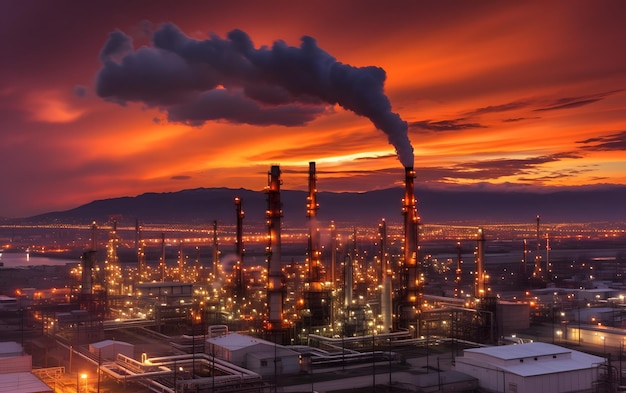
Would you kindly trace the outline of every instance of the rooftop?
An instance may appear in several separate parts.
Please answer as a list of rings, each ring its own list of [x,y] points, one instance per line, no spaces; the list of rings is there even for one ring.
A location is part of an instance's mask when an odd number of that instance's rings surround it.
[[[464,363],[464,360],[489,364],[497,369],[521,376],[530,376],[580,370],[593,368],[604,362],[604,358],[546,343],[536,342],[522,344],[479,348],[464,350],[464,356],[456,360]]]

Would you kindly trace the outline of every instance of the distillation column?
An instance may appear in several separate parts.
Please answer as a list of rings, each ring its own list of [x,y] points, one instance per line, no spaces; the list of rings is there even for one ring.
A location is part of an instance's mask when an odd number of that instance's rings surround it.
[[[268,209],[266,213],[267,217],[268,230],[267,261],[268,279],[267,286],[267,314],[266,329],[270,332],[277,332],[282,330],[283,318],[283,281],[281,255],[281,226],[282,208],[280,200],[280,166],[274,165],[268,175],[268,185],[266,192],[268,195]]]
[[[415,172],[413,167],[405,167],[405,195],[403,201],[402,213],[404,217],[404,274],[402,307],[401,322],[401,327],[407,327],[410,321],[416,320],[416,306],[420,300],[420,292],[421,288],[419,280],[418,253],[418,232],[419,218],[417,214],[416,200],[414,193],[414,184]]]

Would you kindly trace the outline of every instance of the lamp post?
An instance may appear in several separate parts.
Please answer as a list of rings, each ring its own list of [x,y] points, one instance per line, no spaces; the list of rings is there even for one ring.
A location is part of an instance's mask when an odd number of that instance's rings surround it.
[[[88,391],[87,386],[87,375],[86,373],[78,374],[77,372],[77,390],[76,388],[77,393],[81,392],[80,391],[80,383],[79,376],[81,380],[84,380],[84,384],[85,388],[84,391],[86,392]]]

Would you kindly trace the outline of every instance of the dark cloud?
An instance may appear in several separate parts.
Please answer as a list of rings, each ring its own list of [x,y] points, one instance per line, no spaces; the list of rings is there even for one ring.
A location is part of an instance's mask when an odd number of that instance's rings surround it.
[[[502,112],[514,110],[526,107],[530,105],[530,102],[518,101],[508,103],[499,105],[495,105],[479,108],[472,111],[466,113],[467,116],[471,116],[497,112]]]
[[[428,180],[433,181],[452,181],[456,179],[487,180],[516,175],[532,175],[537,168],[544,164],[559,161],[565,159],[578,159],[583,157],[574,153],[561,153],[558,154],[526,158],[522,159],[501,159],[465,162],[445,168],[428,168],[424,170],[428,175]]]
[[[599,101],[609,96],[624,91],[620,89],[607,92],[600,93],[583,96],[571,97],[564,97],[547,104],[548,105],[542,108],[535,109],[535,111],[546,111],[575,108],[594,103]]]
[[[587,150],[600,151],[619,151],[626,150],[626,131],[622,131],[620,132],[601,137],[591,138],[582,141],[578,141],[575,143],[583,144],[582,148]]]
[[[540,117],[520,117],[518,118],[513,118],[503,119],[502,122],[517,122],[527,120],[533,120],[540,119]]]
[[[255,48],[249,36],[241,30],[233,30],[223,39],[214,35],[203,41],[188,37],[172,24],[165,24],[153,33],[153,46],[144,46],[135,50],[129,37],[118,31],[112,32],[100,55],[103,65],[97,76],[96,88],[98,95],[108,100],[122,104],[130,101],[143,103],[167,111],[169,120],[191,124],[201,124],[206,121],[220,119],[236,123],[294,125],[302,125],[324,112],[327,106],[338,105],[368,119],[386,134],[404,166],[413,166],[413,149],[408,138],[408,124],[392,111],[390,101],[384,93],[385,71],[378,67],[355,67],[341,63],[318,46],[314,38],[304,36],[299,47],[288,46],[284,41],[276,41],[272,47]],[[231,104],[242,104],[237,109],[227,104],[219,104],[218,98],[228,99]]]
[[[461,119],[448,120],[434,121],[428,120],[412,122],[410,124],[411,127],[432,131],[456,131],[469,129],[482,128],[487,128],[483,125],[478,123],[472,123],[462,122],[466,119],[460,118]]]
[[[169,178],[172,180],[189,180],[193,178],[191,176],[183,175],[176,175]]]
[[[129,36],[118,30],[109,33],[109,38],[102,49],[99,55],[100,61],[105,62],[111,60],[117,60],[121,58],[133,50],[132,40]]]

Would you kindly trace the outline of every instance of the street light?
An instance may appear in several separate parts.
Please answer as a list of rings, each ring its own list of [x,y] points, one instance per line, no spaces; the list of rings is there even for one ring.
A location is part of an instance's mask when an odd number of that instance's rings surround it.
[[[80,390],[79,375],[80,377],[80,379],[84,380],[85,389],[84,389],[86,393],[88,391],[87,386],[87,374],[85,373],[80,374],[80,375],[77,372],[77,393],[81,392],[80,391]]]

